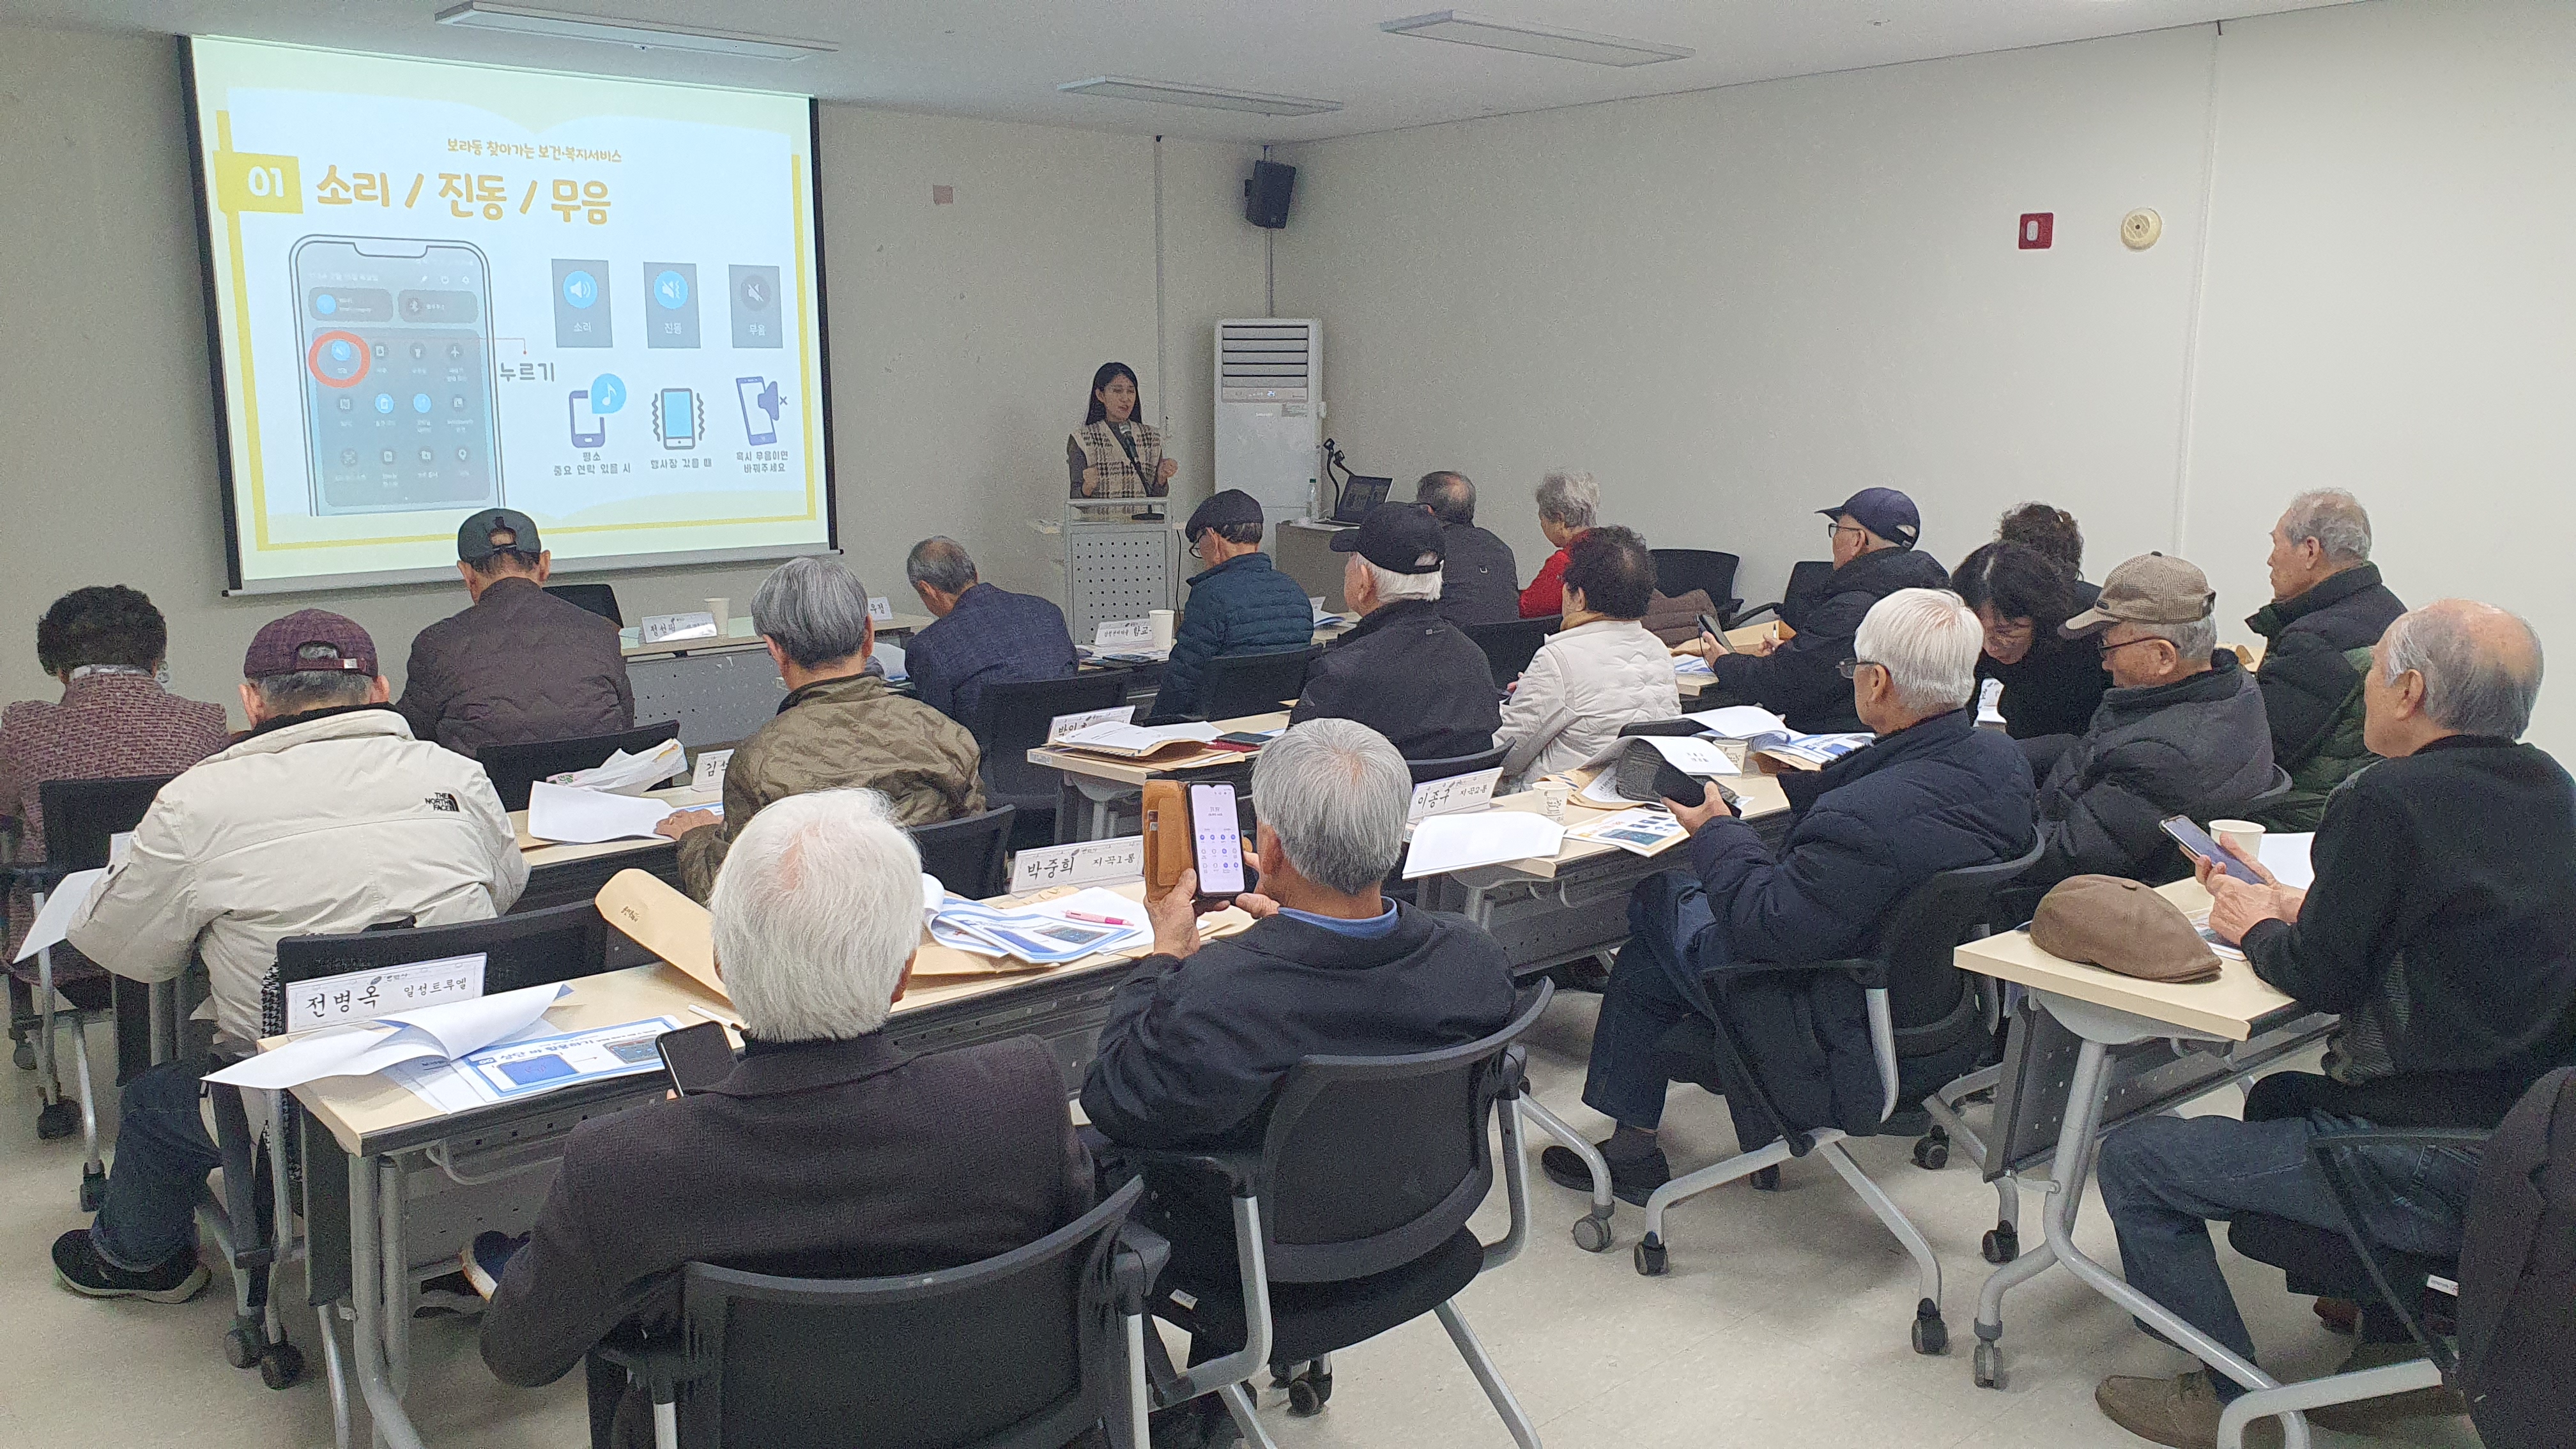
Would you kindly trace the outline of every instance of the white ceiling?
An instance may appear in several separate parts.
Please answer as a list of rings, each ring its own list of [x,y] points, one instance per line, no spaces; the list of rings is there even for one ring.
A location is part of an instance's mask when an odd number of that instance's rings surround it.
[[[840,52],[786,63],[631,50],[614,44],[461,31],[430,22],[449,0],[0,0],[0,23],[258,38],[403,54],[805,92],[838,102],[1207,140],[1300,141],[1475,117],[2113,35],[2348,2],[2344,0],[1471,0],[1462,8],[1480,17],[1580,29],[1695,48],[1692,58],[1622,69],[1382,33],[1378,23],[1443,7],[1439,0],[741,0],[719,6],[685,0],[531,0],[552,8],[832,41]],[[1056,85],[1105,73],[1342,101],[1340,112],[1286,119],[1056,93]]]

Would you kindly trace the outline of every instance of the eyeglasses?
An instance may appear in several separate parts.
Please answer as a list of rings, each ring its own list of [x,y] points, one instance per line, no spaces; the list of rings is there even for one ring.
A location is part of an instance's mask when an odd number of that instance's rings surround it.
[[[1856,658],[1844,660],[1838,664],[1837,671],[1841,677],[1847,680],[1855,679],[1858,669],[1865,667],[1874,667],[1884,670],[1888,667],[1877,661]]]
[[[2115,643],[2097,643],[2098,652],[2104,656],[2119,649],[2141,644],[2167,642],[2155,636],[2148,636]]]
[[[1828,522],[1827,531],[1829,540],[1837,538],[1846,531],[1858,534],[1865,534],[1867,530],[1859,525],[1845,523],[1837,520]]]

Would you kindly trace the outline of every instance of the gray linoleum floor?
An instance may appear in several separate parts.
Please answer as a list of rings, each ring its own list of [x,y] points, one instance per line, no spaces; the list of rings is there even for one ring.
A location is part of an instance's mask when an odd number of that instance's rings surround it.
[[[1618,1247],[1599,1257],[1577,1250],[1567,1232],[1583,1203],[1531,1171],[1534,1220],[1528,1251],[1466,1292],[1462,1306],[1552,1449],[1760,1446],[2133,1446],[2141,1443],[2099,1417],[2090,1393],[2105,1372],[2176,1373],[2184,1362],[2059,1270],[2020,1288],[2006,1301],[2006,1384],[2000,1392],[1974,1387],[1968,1362],[1983,1231],[1993,1223],[1994,1196],[1963,1157],[1938,1173],[1913,1167],[1904,1138],[1855,1143],[1855,1157],[1910,1211],[1942,1256],[1952,1353],[1919,1358],[1906,1341],[1916,1282],[1907,1256],[1822,1163],[1790,1163],[1778,1195],[1730,1187],[1689,1202],[1670,1215],[1670,1276],[1646,1280],[1630,1266],[1640,1213],[1621,1207]],[[37,1142],[33,1074],[0,1067],[0,1372],[0,1449],[64,1446],[328,1446],[330,1411],[309,1316],[293,1324],[312,1364],[305,1383],[273,1393],[219,1354],[231,1296],[223,1278],[185,1307],[82,1301],[52,1282],[46,1245],[83,1219],[76,1209],[78,1141]],[[1290,1418],[1278,1393],[1264,1395],[1263,1417],[1283,1449],[1352,1445],[1503,1446],[1510,1442],[1443,1333],[1428,1317],[1336,1358],[1336,1397],[1319,1418]],[[572,1446],[585,1442],[578,1375],[539,1392],[501,1387],[480,1366],[469,1321],[417,1324],[413,1412],[433,1446]],[[2225,1256],[2271,1370],[2295,1378],[2331,1371],[2350,1342],[2322,1330],[2273,1270]],[[1583,1131],[1603,1126],[1577,1099],[1595,997],[1574,995],[1556,1005],[1531,1039],[1538,1096]],[[1676,1164],[1697,1165],[1733,1148],[1722,1105],[1695,1088],[1676,1087],[1665,1138]],[[2371,1444],[2475,1445],[2466,1421],[2415,1420],[2376,1440],[2317,1434],[2321,1447]],[[2115,1262],[2108,1226],[2089,1199],[2078,1240]],[[1506,1219],[1499,1189],[1478,1224],[1493,1239]],[[2200,1108],[2234,1112],[2240,1099],[2228,1092]],[[2035,1196],[2023,1213],[2035,1239]]]

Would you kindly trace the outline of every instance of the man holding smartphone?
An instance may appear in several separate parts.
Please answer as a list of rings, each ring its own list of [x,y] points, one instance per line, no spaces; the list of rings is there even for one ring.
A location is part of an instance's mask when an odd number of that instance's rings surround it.
[[[2097,1173],[2129,1282],[2250,1362],[2256,1349],[2220,1268],[2206,1223],[2260,1213],[2342,1232],[2345,1220],[2309,1150],[2318,1134],[2367,1127],[2493,1128],[2533,1081],[2576,1054],[2576,783],[2545,751],[2519,742],[2541,683],[2541,645],[2523,619],[2483,604],[2446,599],[2397,618],[2375,646],[2362,680],[2365,745],[2381,758],[2332,794],[2311,850],[2316,880],[2305,892],[2283,886],[2251,859],[2258,882],[2241,882],[2203,862],[2214,933],[2243,949],[2256,974],[2309,1009],[2342,1014],[2319,1073],[2275,1073],[2251,1089],[2242,1121],[2219,1116],[2141,1119],[2104,1138]],[[2442,1258],[2458,1252],[2475,1154],[2407,1149],[2390,1157],[2364,1152],[2364,1170],[2378,1180],[2358,1229],[2391,1248]],[[2169,1446],[2213,1445],[2223,1406],[2244,1391],[2220,1375],[2197,1369],[2178,1378],[2111,1377],[2096,1389],[2101,1412],[2135,1433]],[[2307,1411],[2311,1421],[2346,1431],[2409,1415],[2462,1412],[2457,1394],[2438,1389]],[[2347,1372],[2420,1356],[2393,1314],[2366,1308]]]

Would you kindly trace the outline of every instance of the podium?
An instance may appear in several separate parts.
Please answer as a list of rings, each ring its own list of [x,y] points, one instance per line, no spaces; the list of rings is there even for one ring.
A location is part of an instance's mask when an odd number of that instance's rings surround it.
[[[1175,609],[1182,577],[1182,544],[1167,514],[1169,499],[1075,499],[1067,500],[1060,520],[1031,520],[1033,529],[1056,540],[1062,603],[1073,638],[1079,644],[1089,642],[1102,622],[1142,618],[1155,610]],[[1140,519],[1135,514],[1149,510],[1156,516]]]

